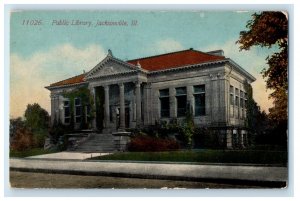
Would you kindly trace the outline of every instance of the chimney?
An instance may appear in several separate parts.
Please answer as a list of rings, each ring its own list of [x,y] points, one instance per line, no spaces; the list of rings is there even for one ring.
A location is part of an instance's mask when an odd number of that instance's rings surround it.
[[[141,68],[141,63],[140,65],[139,60],[137,63],[137,67],[140,68]]]
[[[217,50],[206,52],[206,53],[218,56],[224,56],[224,51],[220,49],[221,50]]]

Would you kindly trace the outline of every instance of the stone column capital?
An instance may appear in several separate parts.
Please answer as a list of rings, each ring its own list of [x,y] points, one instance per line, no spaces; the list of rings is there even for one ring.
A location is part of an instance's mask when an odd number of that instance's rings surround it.
[[[140,87],[142,82],[138,81],[136,81],[135,84],[136,87]]]
[[[57,99],[58,97],[58,95],[56,94],[50,94],[50,98],[53,99]]]
[[[103,86],[105,90],[109,90],[109,85],[105,85]]]

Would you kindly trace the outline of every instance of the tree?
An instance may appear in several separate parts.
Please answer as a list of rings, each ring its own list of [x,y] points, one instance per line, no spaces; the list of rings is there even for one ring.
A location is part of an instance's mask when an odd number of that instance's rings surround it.
[[[24,115],[25,117],[25,126],[30,129],[33,130],[47,129],[48,128],[49,120],[49,115],[47,111],[45,109],[41,108],[39,104],[37,103],[33,103],[35,104],[28,104]]]
[[[17,117],[19,118],[11,119],[10,120],[10,132],[9,130],[10,136],[10,143],[11,143],[16,135],[18,130],[24,128],[25,128],[25,124],[21,117]]]
[[[240,50],[249,50],[253,46],[257,46],[270,48],[276,46],[274,47],[278,47],[279,51],[266,58],[268,68],[264,68],[261,73],[264,78],[266,78],[266,87],[274,92],[270,94],[270,98],[272,98],[274,106],[269,109],[270,114],[270,118],[277,122],[287,122],[287,108],[288,74],[288,20],[286,14],[282,12],[262,12],[260,13],[255,13],[252,15],[253,19],[249,20],[246,25],[247,31],[241,31],[239,40],[236,42],[241,44]]]
[[[253,98],[253,90],[251,85],[246,82],[245,81],[244,85],[247,95],[247,101],[246,106],[247,110],[246,121],[246,125],[250,130],[250,131],[255,133],[258,134],[263,134],[266,130],[268,126],[268,119],[267,114],[263,111],[260,110],[260,108],[256,102]]]

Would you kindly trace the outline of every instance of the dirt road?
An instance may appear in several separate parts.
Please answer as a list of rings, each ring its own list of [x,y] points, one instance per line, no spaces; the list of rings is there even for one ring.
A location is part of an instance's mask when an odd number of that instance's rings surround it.
[[[127,178],[96,176],[69,175],[63,174],[52,174],[38,173],[26,172],[10,171],[10,181],[11,187],[18,188],[104,188],[108,189],[115,188],[119,189],[140,188],[153,188],[157,189],[166,188],[189,188],[187,189],[200,188],[249,188],[249,186],[239,185],[221,184],[202,182],[183,181],[163,180],[149,179]],[[252,188],[256,186],[250,186]]]

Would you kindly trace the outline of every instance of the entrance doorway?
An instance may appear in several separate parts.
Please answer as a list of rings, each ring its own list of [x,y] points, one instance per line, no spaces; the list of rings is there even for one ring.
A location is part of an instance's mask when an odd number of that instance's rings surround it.
[[[129,107],[125,107],[125,127],[128,128],[129,128],[130,116],[130,112]]]
[[[125,128],[129,128],[130,126],[130,111],[129,107],[125,107]],[[117,107],[116,109],[117,129],[121,128],[120,127],[120,107]]]
[[[99,131],[102,131],[103,127],[104,115],[104,106],[103,108],[104,102],[104,88],[100,86],[95,88],[95,97],[96,115],[96,126]]]

